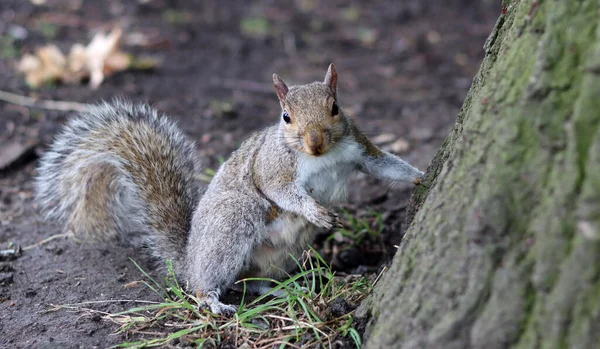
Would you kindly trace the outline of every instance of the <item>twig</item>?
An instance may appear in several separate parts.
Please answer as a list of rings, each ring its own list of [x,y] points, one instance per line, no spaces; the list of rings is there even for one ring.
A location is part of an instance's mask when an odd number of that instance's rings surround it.
[[[70,232],[66,233],[65,233],[53,235],[36,243],[22,248],[22,250],[26,251],[34,248],[38,246],[46,243],[59,238],[66,237],[70,237],[74,236],[74,234]]]
[[[373,288],[376,284],[377,284],[381,277],[385,272],[387,269],[387,267],[384,267],[374,281],[372,285]]]
[[[160,304],[160,302],[143,300],[127,299],[116,299],[114,300],[107,300],[87,301],[83,302],[75,303],[60,305],[58,306],[64,306],[75,307],[83,305],[96,304],[114,303],[131,302],[141,303],[156,304]],[[51,304],[51,305],[56,307],[56,305]]]
[[[109,317],[113,314],[106,312],[89,308],[80,307],[76,307],[67,305],[60,305],[48,304],[53,307],[52,308],[42,311],[42,313],[47,313],[57,311],[63,309],[70,310],[76,312],[85,312],[101,314]]]
[[[87,104],[69,101],[63,101],[41,100],[0,90],[0,100],[5,101],[5,102],[32,108],[36,108],[52,110],[85,112],[90,109],[90,105]]]

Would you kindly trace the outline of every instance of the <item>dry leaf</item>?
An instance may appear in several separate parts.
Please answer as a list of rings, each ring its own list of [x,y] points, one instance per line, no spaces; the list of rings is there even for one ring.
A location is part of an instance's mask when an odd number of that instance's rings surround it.
[[[37,50],[35,55],[25,55],[20,62],[18,66],[18,70],[26,75],[26,80],[28,84],[34,87],[38,87],[49,81],[54,81],[61,78],[66,68],[67,63],[66,59],[58,47],[54,45],[48,45]]]
[[[80,44],[76,43],[71,48],[68,58],[68,62],[69,74],[63,78],[64,82],[69,83],[77,83],[89,75],[86,69],[86,50],[84,46]]]
[[[107,58],[104,65],[104,75],[110,75],[116,72],[125,70],[132,65],[132,59],[131,55],[121,52],[115,52],[110,55]]]
[[[97,33],[86,47],[78,43],[73,45],[67,58],[55,45],[48,45],[37,50],[35,55],[25,55],[21,60],[18,66],[18,70],[25,74],[27,83],[34,87],[38,87],[47,82],[59,80],[71,84],[79,83],[84,79],[89,78],[91,87],[96,88],[102,83],[105,77],[132,67],[133,57],[119,50],[122,33],[121,28],[115,28],[109,34]]]
[[[122,34],[122,30],[119,28],[115,28],[107,35],[100,33],[96,34],[85,50],[86,56],[86,65],[90,72],[90,84],[92,88],[98,87],[104,79],[104,69],[105,63],[111,54],[118,52],[118,47]]]

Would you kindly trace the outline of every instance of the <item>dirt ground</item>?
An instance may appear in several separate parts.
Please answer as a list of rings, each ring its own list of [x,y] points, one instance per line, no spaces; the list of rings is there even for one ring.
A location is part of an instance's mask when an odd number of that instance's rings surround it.
[[[339,75],[340,104],[368,135],[420,168],[425,168],[450,129],[483,56],[483,44],[501,10],[500,1],[438,0],[376,1],[368,6],[361,2],[299,0],[286,2],[198,1],[173,0],[125,1],[49,0],[39,7],[26,0],[1,0],[0,11],[0,90],[49,99],[90,103],[117,96],[150,103],[178,121],[183,129],[198,141],[199,152],[205,167],[214,168],[251,132],[278,121],[279,107],[270,79],[274,71],[291,84],[322,80],[329,62],[335,62]],[[0,348],[80,348],[106,347],[124,341],[125,335],[114,333],[118,326],[99,317],[64,311],[48,311],[54,305],[105,300],[123,300],[106,304],[89,304],[96,309],[113,313],[133,304],[127,300],[157,298],[145,286],[124,287],[144,277],[128,258],[138,261],[146,268],[151,268],[139,250],[121,245],[80,243],[63,238],[24,250],[20,256],[0,259]],[[37,213],[32,191],[36,160],[58,129],[73,113],[33,109],[0,101],[0,191],[0,250],[28,246],[62,232],[61,227],[43,220]],[[51,41],[66,51],[74,42],[88,43],[94,30],[111,28],[118,24],[125,30],[125,51],[162,60],[155,70],[122,72],[107,79],[96,91],[86,86],[49,85],[32,91],[13,67],[18,56]],[[382,236],[353,247],[342,240],[325,243],[330,233],[319,234],[316,245],[341,273],[373,273],[390,260],[400,241],[405,210],[413,186],[385,183],[357,175],[350,187],[350,201],[344,208],[361,218],[371,210],[382,213],[384,225]],[[13,152],[17,161],[5,161]]]

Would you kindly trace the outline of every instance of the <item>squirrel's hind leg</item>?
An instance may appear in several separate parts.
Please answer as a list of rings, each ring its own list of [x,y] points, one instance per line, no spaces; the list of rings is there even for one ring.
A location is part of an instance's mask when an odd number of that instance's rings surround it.
[[[216,313],[230,312],[231,308],[218,301],[220,294],[230,288],[238,278],[249,266],[256,242],[266,231],[264,220],[266,216],[266,209],[257,204],[255,199],[243,196],[236,193],[223,193],[217,198],[204,197],[210,204],[201,203],[192,220],[192,228],[188,241],[184,269],[184,273],[189,283],[189,289],[199,294],[209,308]]]

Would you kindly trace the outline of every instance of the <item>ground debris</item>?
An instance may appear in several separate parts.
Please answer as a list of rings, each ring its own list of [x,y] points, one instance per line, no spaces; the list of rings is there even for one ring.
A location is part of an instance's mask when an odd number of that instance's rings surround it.
[[[0,261],[8,261],[16,259],[21,256],[22,250],[20,246],[16,246],[16,247],[8,249],[2,250],[0,250]]]
[[[4,171],[16,166],[16,165],[32,155],[35,154],[35,149],[38,145],[38,141],[29,141],[27,142],[11,142],[5,145],[0,151],[0,172]]]
[[[120,28],[116,28],[108,33],[100,32],[95,35],[87,46],[77,43],[72,46],[68,55],[64,54],[55,44],[50,44],[36,50],[35,54],[26,54],[20,61],[17,67],[18,71],[24,74],[28,84],[33,87],[39,87],[46,83],[57,81],[69,84],[78,84],[85,80],[89,79],[89,83],[92,88],[96,88],[103,82],[104,78],[118,72],[131,68],[144,69],[153,68],[158,62],[145,60],[143,64],[135,60],[133,56],[120,50],[120,43],[123,32]]]

